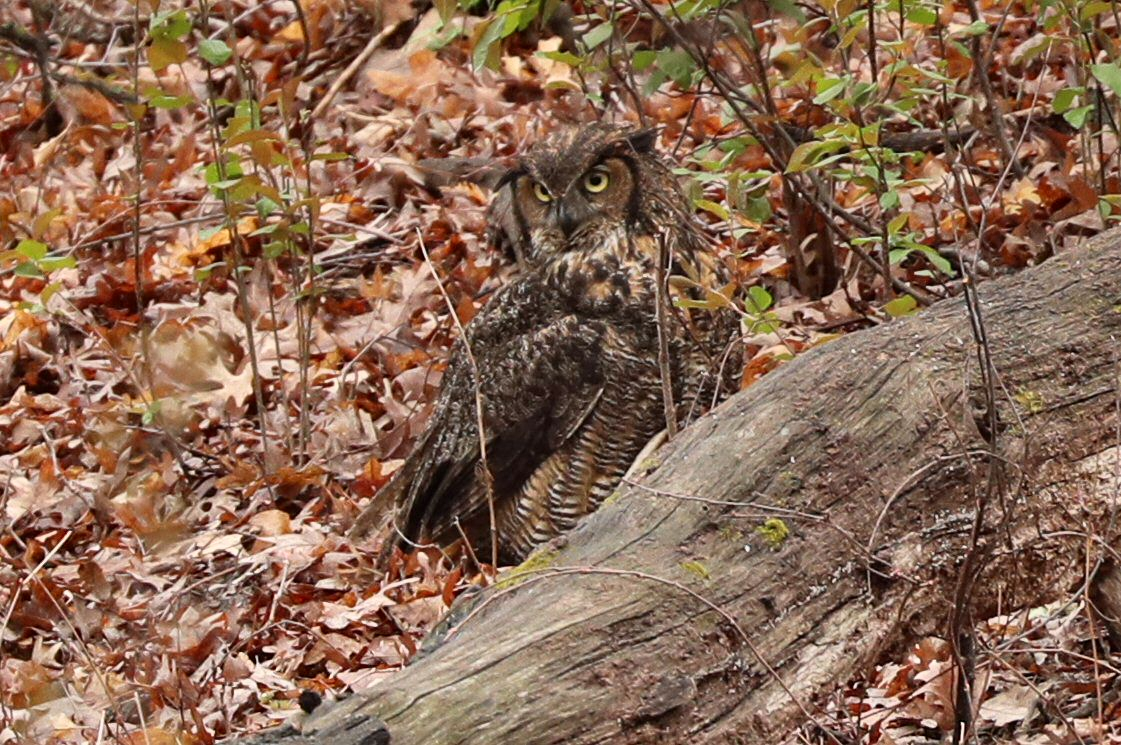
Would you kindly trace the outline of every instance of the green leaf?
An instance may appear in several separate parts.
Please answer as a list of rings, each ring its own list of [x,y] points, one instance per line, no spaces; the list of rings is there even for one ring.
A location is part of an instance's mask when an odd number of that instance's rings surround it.
[[[260,108],[257,101],[250,99],[240,99],[235,106],[235,115],[239,117],[244,117],[253,124],[252,126],[260,126]]]
[[[901,317],[913,314],[917,310],[918,306],[917,301],[911,295],[903,295],[892,300],[884,305],[884,311],[888,313],[892,318]]]
[[[43,274],[34,262],[27,262],[17,265],[13,271],[15,275],[19,276],[37,278],[42,278]]]
[[[41,242],[30,239],[24,239],[19,242],[15,248],[16,252],[21,255],[32,261],[37,261],[42,259],[48,254],[48,246]]]
[[[232,50],[224,41],[216,39],[205,39],[199,43],[198,47],[200,57],[213,66],[221,66],[227,63],[232,55]]]
[[[845,91],[849,79],[847,75],[840,78],[824,78],[818,82],[818,95],[813,99],[813,103],[820,105],[828,102],[842,95]]]
[[[705,199],[699,199],[694,201],[696,206],[715,215],[723,220],[727,220],[730,214],[724,205]]]
[[[988,33],[990,30],[990,25],[985,21],[979,19],[959,31],[955,36],[979,36]]]
[[[714,308],[708,300],[699,300],[688,298],[676,298],[673,303],[674,306],[681,309],[697,309],[710,310]]]
[[[169,110],[178,109],[196,100],[191,95],[185,94],[180,96],[161,95],[157,95],[150,98],[148,103],[155,108]]]
[[[234,184],[228,187],[228,194],[230,198],[239,201],[248,199],[260,193],[262,185],[261,180],[256,176],[251,175],[242,177]]]
[[[1081,129],[1084,125],[1087,117],[1093,109],[1095,105],[1091,104],[1066,111],[1063,115],[1064,120],[1076,129]]]
[[[673,49],[664,49],[657,53],[657,67],[671,79],[681,88],[688,88],[696,71],[696,64],[691,55],[681,50]]]
[[[787,165],[787,173],[796,173],[808,170],[817,165],[823,156],[846,148],[849,144],[842,140],[836,139],[829,141],[810,141],[798,145],[792,153]]]
[[[933,9],[921,6],[917,6],[909,9],[906,15],[908,20],[922,26],[933,26],[937,24],[938,20],[938,13]]]
[[[186,38],[190,33],[192,26],[192,21],[186,10],[180,10],[173,13],[165,27],[169,37],[181,40]]]
[[[507,38],[519,30],[523,30],[528,23],[525,13],[526,8],[522,8],[520,12],[509,12],[502,16],[502,38]],[[531,21],[534,15],[531,11],[528,17]]]
[[[280,208],[280,204],[268,197],[260,197],[255,205],[257,212],[260,217],[265,218],[277,212]]]
[[[846,21],[850,24],[848,30],[841,39],[838,44],[838,48],[843,49],[849,49],[861,34],[863,30],[862,24],[854,23],[852,19],[855,14],[852,14],[846,17]]]
[[[264,235],[270,235],[276,233],[282,226],[278,223],[269,223],[249,233],[249,237],[252,237]]]
[[[190,33],[192,26],[191,18],[185,10],[181,9],[157,14],[151,17],[149,24],[153,39],[182,40]]]
[[[57,294],[63,287],[62,282],[52,282],[45,287],[40,293],[40,302],[45,306],[53,296]]]
[[[225,262],[216,262],[196,269],[193,275],[197,282],[205,282],[212,275],[215,270],[225,265]]]
[[[773,217],[773,211],[769,199],[765,197],[754,197],[748,199],[742,213],[750,220],[757,223],[764,223]]]
[[[502,37],[502,25],[495,18],[484,22],[484,29],[476,42],[472,57],[474,69],[480,70],[498,62],[497,55],[492,55],[492,48]]]
[[[544,90],[567,90],[580,91],[581,89],[579,83],[573,80],[565,78],[556,78],[546,82],[544,86]]]
[[[569,65],[572,67],[578,67],[583,62],[583,58],[569,52],[557,51],[547,51],[543,52],[537,52],[536,56]]]
[[[285,241],[269,241],[263,248],[266,257],[272,259],[278,258],[286,252],[289,244]]]
[[[441,32],[432,34],[427,44],[427,48],[433,51],[438,51],[444,48],[464,34],[464,26],[457,24],[449,26],[445,26]]]
[[[903,238],[900,242],[902,247],[894,249],[889,252],[889,260],[891,264],[897,264],[913,253],[920,253],[941,272],[948,276],[956,276],[951,263],[934,249],[929,246],[917,242],[909,238]]]
[[[71,256],[55,256],[43,258],[38,262],[38,266],[41,271],[48,273],[58,269],[73,268],[77,266],[76,260]]]
[[[955,39],[951,39],[950,45],[956,49],[965,59],[973,59],[972,51],[963,43]]]
[[[641,50],[634,53],[632,59],[632,67],[635,72],[642,72],[649,68],[656,60],[657,56],[657,52],[650,50]]]
[[[1085,89],[1081,87],[1074,87],[1072,88],[1063,88],[1056,93],[1053,100],[1053,110],[1057,113],[1062,114],[1070,110],[1073,105],[1076,98],[1084,94]]]
[[[1080,19],[1085,21],[1110,10],[1113,7],[1111,3],[1104,0],[1096,0],[1086,4],[1079,12]]]
[[[209,163],[203,170],[205,180],[208,185],[223,188],[227,188],[244,174],[239,160],[232,157],[225,162],[225,179],[223,180],[223,175],[217,163]]]
[[[158,416],[161,408],[160,401],[156,400],[147,406],[144,410],[141,417],[142,424],[146,426],[152,424]]]
[[[932,248],[927,246],[920,246],[918,250],[941,272],[948,276],[954,276],[955,272],[951,263]]]
[[[879,88],[878,83],[868,82],[855,84],[852,96],[852,103],[857,106],[862,106],[867,105],[878,92]]]
[[[1121,96],[1121,68],[1115,63],[1100,63],[1091,66],[1091,71],[1093,75],[1097,80],[1111,89],[1115,95]]]
[[[898,192],[893,189],[882,194],[879,200],[881,209],[886,210],[890,210],[899,207],[900,203],[900,196]]]
[[[614,29],[613,24],[609,22],[603,22],[591,28],[583,37],[584,46],[589,50],[593,49],[605,42],[612,36]]]
[[[749,303],[748,311],[756,314],[762,313],[772,306],[773,300],[773,296],[764,288],[758,285],[754,285],[748,288],[747,292]]]

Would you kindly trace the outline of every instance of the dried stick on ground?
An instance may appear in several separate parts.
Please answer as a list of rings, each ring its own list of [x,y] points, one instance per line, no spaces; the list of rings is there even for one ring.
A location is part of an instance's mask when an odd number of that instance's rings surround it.
[[[314,109],[311,115],[312,120],[319,118],[331,104],[338,93],[362,67],[385,40],[392,36],[407,21],[403,21],[388,26],[372,37],[360,54],[354,59],[332,84],[327,92]]]

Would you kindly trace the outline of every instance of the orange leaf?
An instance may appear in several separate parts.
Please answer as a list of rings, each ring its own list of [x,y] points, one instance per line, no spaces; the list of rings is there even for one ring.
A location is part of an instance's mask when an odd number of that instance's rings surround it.
[[[261,536],[276,536],[292,533],[291,520],[288,514],[282,510],[272,509],[260,512],[249,518],[249,524],[258,528]]]
[[[108,99],[97,91],[76,85],[67,85],[60,91],[65,98],[77,111],[84,118],[92,123],[107,125],[112,124],[116,118],[116,109]]]

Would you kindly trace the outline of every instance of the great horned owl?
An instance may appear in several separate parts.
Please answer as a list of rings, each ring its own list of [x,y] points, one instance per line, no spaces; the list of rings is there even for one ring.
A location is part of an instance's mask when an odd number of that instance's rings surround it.
[[[532,147],[503,178],[522,272],[483,307],[454,347],[427,430],[378,501],[394,500],[397,539],[448,544],[465,534],[479,556],[489,556],[491,533],[488,494],[492,495],[499,557],[503,563],[520,561],[536,545],[572,527],[580,517],[594,510],[615,488],[642,447],[666,425],[658,357],[655,275],[659,256],[672,255],[678,295],[698,297],[727,285],[726,269],[703,247],[675,178],[653,149],[656,132],[593,124],[559,134]],[[679,307],[670,314],[668,324],[672,387],[679,414],[705,409],[740,371],[737,364],[721,365],[735,319]],[[368,513],[360,517],[351,535],[362,535],[373,521]],[[479,427],[480,407],[488,477],[483,468]]]

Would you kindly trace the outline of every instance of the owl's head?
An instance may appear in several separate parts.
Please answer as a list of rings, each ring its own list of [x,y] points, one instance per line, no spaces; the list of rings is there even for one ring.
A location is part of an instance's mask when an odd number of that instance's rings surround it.
[[[643,195],[652,162],[662,165],[653,150],[656,130],[595,124],[562,132],[533,146],[502,181],[511,189],[511,207],[520,229],[523,247],[531,261],[539,261],[577,246],[585,245],[616,230],[631,230],[641,218],[646,201]]]

